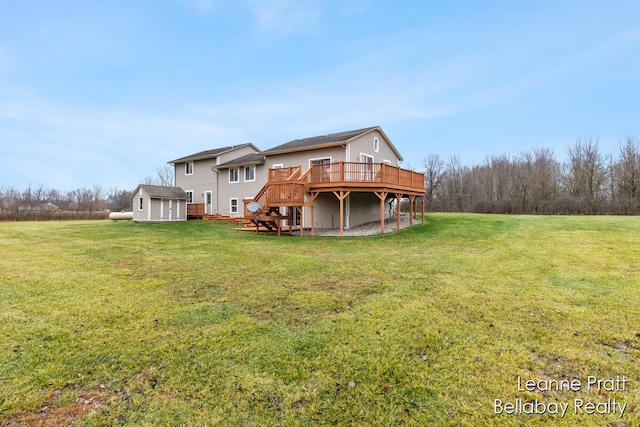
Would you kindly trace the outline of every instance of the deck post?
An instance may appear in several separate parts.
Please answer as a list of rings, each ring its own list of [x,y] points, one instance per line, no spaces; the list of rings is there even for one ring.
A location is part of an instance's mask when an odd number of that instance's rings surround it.
[[[303,207],[301,206],[300,205],[299,210],[298,207],[295,207],[295,208],[298,212],[300,220],[300,236],[301,238],[304,234],[304,222]]]
[[[351,191],[347,191],[341,190],[339,193],[335,191],[333,191],[334,195],[339,199],[340,209],[340,236],[343,236],[344,232],[344,199],[349,195]]]
[[[413,222],[414,206],[416,196],[415,195],[411,195],[409,196],[410,200],[410,225],[413,225]]]
[[[422,204],[421,202],[422,208],[422,222],[424,225],[424,213],[425,197],[424,194],[421,198]]]
[[[401,193],[397,193],[395,194],[397,201],[396,211],[397,221],[397,228],[399,231],[401,223],[400,218],[400,207],[402,196],[402,194]]]
[[[315,235],[315,213],[314,208],[315,204],[315,200],[321,192],[311,192],[310,191],[309,196],[311,203],[311,224],[312,222],[311,229],[311,233],[314,237]]]
[[[384,234],[384,224],[385,220],[384,215],[384,202],[388,194],[388,192],[383,191],[377,192],[379,191],[374,191],[374,193],[380,200],[380,220],[381,234]]]

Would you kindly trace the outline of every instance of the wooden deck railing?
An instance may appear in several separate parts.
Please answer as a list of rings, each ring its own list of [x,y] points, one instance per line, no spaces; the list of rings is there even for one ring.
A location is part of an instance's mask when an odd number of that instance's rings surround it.
[[[298,167],[274,168],[269,169],[268,176],[268,182],[286,181],[293,177],[294,180],[296,175],[300,172],[301,168],[299,165]]]
[[[190,203],[192,204],[187,204],[187,216],[190,217],[202,217],[204,214],[204,203]]]
[[[306,191],[306,186],[305,182],[293,181],[287,182],[271,183],[266,187],[265,198],[266,204],[269,206],[281,205],[286,206],[300,205],[304,203],[304,198]]]
[[[424,191],[424,174],[383,163],[340,162],[320,165],[313,165],[308,181],[311,186],[318,185],[336,185],[354,183],[369,183],[384,186],[408,188],[414,191]]]

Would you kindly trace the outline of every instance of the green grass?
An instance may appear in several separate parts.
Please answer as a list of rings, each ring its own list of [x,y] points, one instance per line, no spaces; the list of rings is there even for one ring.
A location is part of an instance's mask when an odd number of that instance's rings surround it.
[[[614,425],[621,421],[638,426],[640,416],[640,217],[549,217],[430,214],[424,224],[388,235],[354,238],[290,237],[236,232],[226,223],[193,221],[182,223],[142,225],[124,221],[0,223],[0,424],[49,419],[72,425],[499,425]],[[494,414],[495,399],[569,403],[566,416]],[[517,379],[576,379],[584,385],[581,391],[518,391]],[[574,414],[574,399],[597,402],[613,399],[627,404],[624,415]],[[588,376],[611,380],[623,375],[627,378],[625,390],[585,390]]]

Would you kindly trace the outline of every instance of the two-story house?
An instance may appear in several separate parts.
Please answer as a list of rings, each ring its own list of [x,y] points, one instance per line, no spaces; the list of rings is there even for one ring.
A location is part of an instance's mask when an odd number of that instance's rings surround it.
[[[397,167],[402,160],[402,156],[381,128],[376,126],[367,128],[294,140],[260,152],[252,143],[205,151],[171,161],[175,167],[176,185],[188,193],[190,215],[209,214],[257,218],[261,215],[266,222],[271,214],[286,219],[287,224],[302,228],[349,228],[368,222],[380,220],[382,229],[384,219],[389,216],[390,201],[408,197],[413,202],[416,197],[424,197],[424,175]]]
[[[229,212],[229,206],[221,206],[221,203],[229,203],[228,198],[220,199],[219,183],[225,181],[227,177],[220,177],[216,168],[223,163],[248,155],[261,152],[252,142],[240,145],[224,147],[200,152],[173,160],[168,163],[174,164],[175,186],[183,189],[187,194],[187,202],[190,206],[194,216],[199,216],[215,214],[221,212]]]

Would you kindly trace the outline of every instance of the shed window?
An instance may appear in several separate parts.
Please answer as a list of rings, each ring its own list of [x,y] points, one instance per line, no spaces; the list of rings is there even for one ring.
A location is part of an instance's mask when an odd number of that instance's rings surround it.
[[[138,210],[141,211],[143,210],[143,196],[140,196],[138,202],[139,202],[138,205]]]

